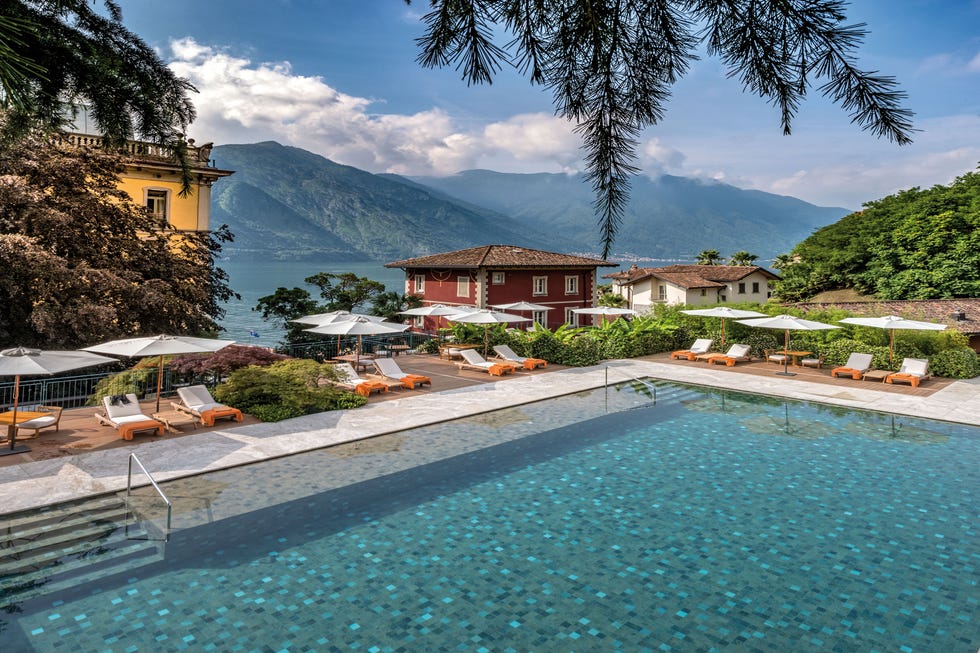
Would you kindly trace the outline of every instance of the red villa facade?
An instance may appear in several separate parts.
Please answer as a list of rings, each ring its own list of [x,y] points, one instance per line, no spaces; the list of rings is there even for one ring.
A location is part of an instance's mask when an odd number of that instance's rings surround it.
[[[571,313],[571,309],[595,306],[598,297],[597,280],[597,267],[617,267],[612,263],[598,259],[550,252],[509,245],[488,245],[387,263],[384,267],[404,269],[406,275],[405,292],[421,296],[424,305],[471,306],[482,308],[522,301],[552,307],[552,310],[536,312],[532,316],[526,312],[517,313],[533,319],[548,328],[555,328],[567,322],[575,325],[577,316]],[[439,327],[436,317],[418,319],[415,326],[428,330]]]

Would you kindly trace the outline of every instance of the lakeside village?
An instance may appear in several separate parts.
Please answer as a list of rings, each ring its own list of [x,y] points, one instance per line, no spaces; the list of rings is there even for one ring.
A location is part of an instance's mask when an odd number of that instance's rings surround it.
[[[563,366],[588,366],[606,360],[692,351],[693,343],[709,343],[697,360],[791,362],[796,366],[808,364],[835,378],[834,369],[850,369],[854,354],[869,359],[857,377],[910,382],[914,387],[929,377],[970,378],[977,375],[976,351],[980,348],[980,299],[894,300],[779,302],[775,293],[782,276],[754,263],[755,255],[738,251],[727,265],[717,251],[704,250],[695,265],[637,266],[611,273],[603,271],[616,265],[597,258],[523,247],[518,244],[489,244],[386,263],[386,267],[405,271],[404,293],[385,293],[383,285],[356,276],[320,274],[306,280],[319,285],[324,305],[298,289],[279,289],[284,295],[265,298],[264,318],[281,321],[287,340],[273,352],[216,339],[197,348],[177,342],[167,348],[132,350],[85,341],[88,351],[112,354],[134,366],[119,373],[117,364],[66,385],[59,377],[9,380],[0,387],[0,399],[9,412],[19,406],[22,415],[10,427],[11,452],[17,431],[38,435],[37,425],[58,427],[57,416],[32,413],[100,404],[105,397],[158,397],[151,415],[137,411],[146,430],[159,432],[180,422],[177,415],[161,416],[159,397],[174,400],[180,387],[205,387],[214,394],[209,403],[226,407],[239,419],[243,412],[266,422],[331,409],[360,405],[375,391],[401,379],[370,361],[403,351],[434,354],[498,375],[527,359]],[[212,145],[189,143],[192,193],[181,192],[186,178],[169,151],[142,143],[131,143],[116,186],[143,208],[157,236],[170,238],[171,247],[185,247],[194,234],[209,235],[211,186],[234,172],[217,168],[210,157]],[[67,151],[89,151],[100,144],[97,136],[68,133],[59,145]],[[289,377],[290,382],[272,394],[253,391],[267,382],[267,374]],[[745,324],[726,318],[782,316],[797,323]],[[213,421],[191,405],[175,401],[173,407],[203,423]],[[118,427],[106,404],[102,424]],[[516,359],[508,362],[497,352],[502,348]],[[119,433],[130,438],[134,430],[128,426]],[[745,348],[733,357],[732,345]]]

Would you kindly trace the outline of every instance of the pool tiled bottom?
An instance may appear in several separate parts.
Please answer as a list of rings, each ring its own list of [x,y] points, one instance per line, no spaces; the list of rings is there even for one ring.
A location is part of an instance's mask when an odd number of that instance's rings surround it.
[[[980,459],[980,436],[975,429],[885,417],[724,393],[704,393],[501,443],[177,533],[155,573],[104,586],[98,593],[34,605],[15,621],[20,635],[34,650],[135,651],[599,651],[975,651],[980,644],[976,461]],[[448,424],[402,434],[406,448],[449,436],[460,426]],[[523,428],[506,420],[487,423],[488,432]],[[522,413],[536,422],[546,418],[525,407]],[[314,475],[330,468],[318,465],[301,473]],[[336,463],[356,466],[356,456]]]

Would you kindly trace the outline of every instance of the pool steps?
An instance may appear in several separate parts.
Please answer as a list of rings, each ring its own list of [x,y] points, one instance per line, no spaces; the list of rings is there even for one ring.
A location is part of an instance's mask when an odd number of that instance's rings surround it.
[[[162,559],[162,543],[150,539],[146,528],[135,522],[123,499],[114,495],[56,506],[40,511],[11,516],[0,521],[0,608],[51,593],[60,592],[102,578],[138,568]]]

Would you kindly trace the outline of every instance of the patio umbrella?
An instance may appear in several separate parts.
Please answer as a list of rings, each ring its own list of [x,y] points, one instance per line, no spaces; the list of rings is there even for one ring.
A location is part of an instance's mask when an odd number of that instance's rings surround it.
[[[510,303],[493,305],[490,307],[506,311],[518,311],[522,312],[527,311],[547,311],[554,310],[555,307],[536,304],[524,301]]]
[[[107,342],[94,346],[82,348],[86,351],[130,358],[139,358],[153,356],[159,356],[156,401],[156,412],[160,411],[160,397],[162,388],[163,370],[163,358],[167,355],[173,355],[197,353],[212,353],[236,342],[232,340],[225,340],[166,335],[121,339]]]
[[[0,351],[0,376],[14,376],[14,383],[12,413],[12,422],[8,429],[9,449],[0,451],[0,455],[7,455],[29,451],[27,447],[15,447],[20,376],[47,375],[97,365],[118,362],[114,359],[82,351],[45,351],[19,347]]]
[[[502,324],[516,322],[523,322],[530,321],[530,318],[514,314],[487,309],[477,309],[470,312],[447,317],[447,321],[474,324],[482,324],[485,326],[484,351],[484,357],[487,357],[489,346],[489,328],[491,324]]]
[[[437,319],[452,315],[457,315],[469,311],[476,310],[476,307],[462,306],[448,306],[441,304],[434,304],[400,311],[398,314],[412,316],[429,316],[436,317],[438,326],[440,320]]]
[[[337,322],[354,319],[358,317],[362,317],[370,321],[377,322],[384,321],[384,317],[361,314],[343,310],[338,310],[324,313],[307,315],[290,321],[295,323],[307,325],[320,326]],[[338,334],[337,343],[337,353],[339,356],[341,349],[341,336]]]
[[[936,323],[911,320],[893,315],[879,317],[862,317],[846,318],[839,320],[840,323],[854,325],[888,329],[890,334],[889,359],[891,363],[893,359],[894,331],[898,329],[915,330],[945,330],[948,325]]]
[[[375,321],[363,316],[357,316],[352,319],[335,321],[305,330],[312,333],[345,336],[357,336],[358,342],[355,361],[355,365],[359,365],[359,358],[361,350],[362,339],[363,335],[378,335],[402,332],[408,329],[408,325],[399,324],[383,321]]]
[[[584,314],[599,315],[604,317],[613,316],[618,317],[628,315],[635,315],[638,313],[632,309],[604,306],[597,306],[595,307],[588,307],[572,309],[572,313],[579,314]]]
[[[717,317],[721,318],[721,326],[722,330],[721,347],[724,351],[725,341],[725,320],[729,318],[734,319],[739,319],[761,317],[765,317],[765,314],[754,311],[734,309],[723,306],[713,307],[715,308],[682,310],[681,312],[690,315],[708,317]]]
[[[785,331],[784,344],[784,350],[789,352],[790,330],[824,330],[841,328],[836,326],[803,319],[787,314],[776,316],[742,320],[736,320],[741,324],[764,328],[781,329]],[[777,374],[790,376],[796,374],[788,372],[788,363],[789,355],[784,360],[784,368],[782,372],[777,372]]]
[[[335,311],[317,314],[313,314],[294,319],[289,321],[301,324],[307,324],[315,326],[320,326],[338,321],[349,320],[357,318],[364,318],[373,322],[380,322],[385,321],[383,317],[350,312],[345,310]]]

